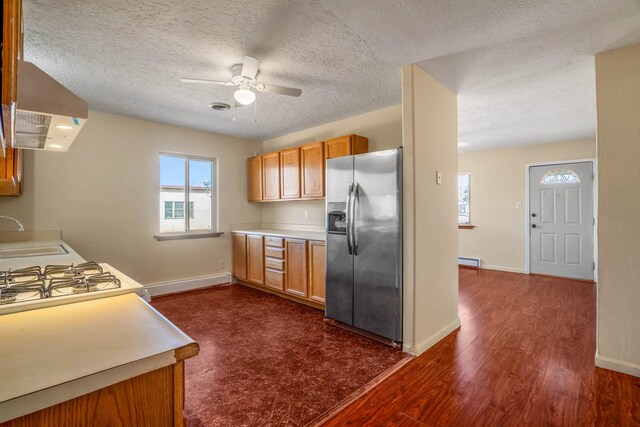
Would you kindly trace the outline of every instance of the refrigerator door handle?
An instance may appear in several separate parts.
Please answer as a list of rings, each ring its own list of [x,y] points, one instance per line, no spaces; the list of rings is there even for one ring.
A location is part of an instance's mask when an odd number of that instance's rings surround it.
[[[353,250],[354,255],[357,256],[358,254],[358,241],[359,241],[356,222],[357,215],[356,211],[358,207],[359,203],[359,185],[357,182],[354,184],[353,195],[354,193],[352,204],[351,227],[352,228]]]
[[[346,230],[347,246],[349,255],[353,255],[352,240],[352,219],[351,215],[352,203],[353,187],[353,183],[351,183],[348,190],[348,194],[346,214]]]

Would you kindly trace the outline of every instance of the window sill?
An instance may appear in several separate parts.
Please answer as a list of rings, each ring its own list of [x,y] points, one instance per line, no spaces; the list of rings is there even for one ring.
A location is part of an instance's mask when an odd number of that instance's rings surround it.
[[[461,229],[474,229],[475,227],[475,225],[467,224],[458,224],[458,228]]]
[[[158,241],[180,240],[189,239],[210,238],[214,238],[222,236],[225,233],[221,232],[184,232],[180,233],[166,233],[155,235],[154,238]]]

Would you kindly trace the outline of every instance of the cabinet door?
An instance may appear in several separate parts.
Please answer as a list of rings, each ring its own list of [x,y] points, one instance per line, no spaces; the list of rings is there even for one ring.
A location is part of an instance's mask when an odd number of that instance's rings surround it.
[[[347,156],[352,154],[351,137],[349,136],[341,137],[326,141],[324,142],[325,148],[325,159],[328,159],[340,157]]]
[[[0,196],[19,196],[21,192],[22,168],[22,150],[10,148],[13,143],[13,139],[15,135],[14,122],[17,97],[17,75],[18,59],[23,59],[22,9],[20,0],[4,0],[3,5],[2,64],[2,100],[2,116],[3,133],[2,146],[0,150]]]
[[[316,302],[323,304],[325,303],[325,243],[320,241],[309,241],[309,299]]]
[[[247,235],[247,281],[256,284],[262,285],[264,282],[264,251],[263,236],[259,235]]]
[[[291,239],[285,239],[286,266],[285,283],[285,292],[300,297],[307,298],[308,294],[307,283],[307,243],[305,240]]]
[[[263,200],[276,200],[280,199],[280,179],[279,152],[262,155],[263,188]]]
[[[281,192],[282,190],[281,199],[296,199],[300,198],[300,151],[299,147],[292,148],[280,151],[280,162]]]
[[[232,233],[232,243],[233,265],[233,271],[232,273],[234,277],[243,280],[247,280],[247,257],[246,234]]]
[[[316,142],[300,147],[301,159],[301,171],[302,178],[301,183],[302,191],[301,198],[320,198],[324,196],[324,146],[323,142]]]
[[[262,201],[262,156],[255,156],[247,159],[247,166],[248,198],[249,201]]]

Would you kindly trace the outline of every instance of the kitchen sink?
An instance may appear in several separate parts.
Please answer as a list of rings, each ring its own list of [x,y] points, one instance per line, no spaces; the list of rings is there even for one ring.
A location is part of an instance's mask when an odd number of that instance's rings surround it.
[[[62,244],[51,244],[49,245],[27,246],[11,248],[6,248],[0,249],[0,259],[19,258],[23,257],[46,256],[69,254]]]

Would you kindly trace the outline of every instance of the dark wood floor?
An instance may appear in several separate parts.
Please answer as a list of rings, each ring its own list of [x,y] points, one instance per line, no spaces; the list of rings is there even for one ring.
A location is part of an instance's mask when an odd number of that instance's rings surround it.
[[[596,305],[595,285],[575,281],[480,270],[460,269],[460,309],[461,328],[394,374],[373,390],[353,403],[324,425],[328,426],[365,425],[426,426],[640,426],[640,379],[594,367],[595,345]]]

